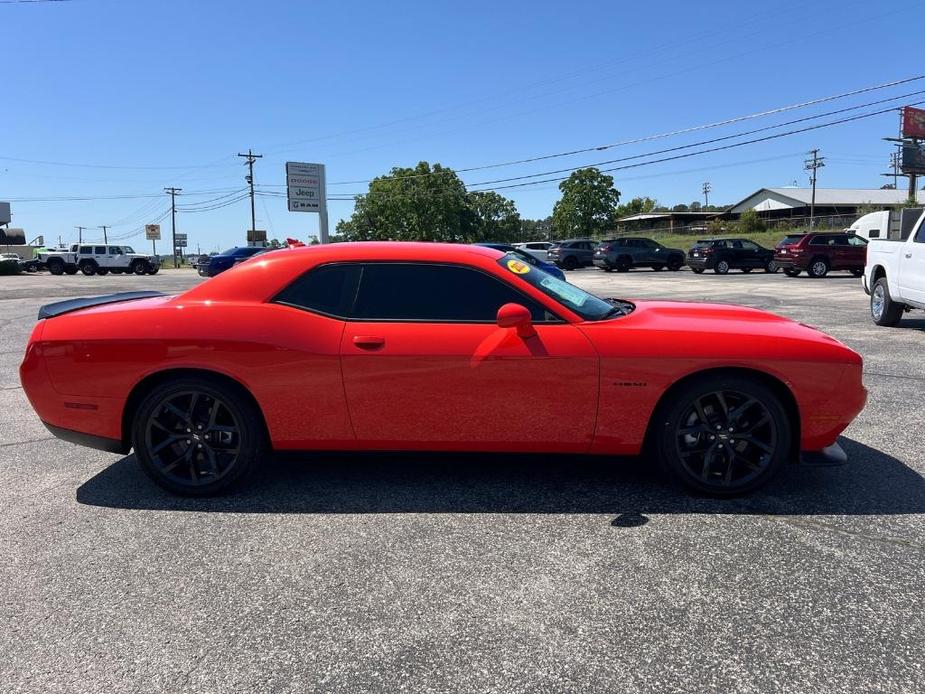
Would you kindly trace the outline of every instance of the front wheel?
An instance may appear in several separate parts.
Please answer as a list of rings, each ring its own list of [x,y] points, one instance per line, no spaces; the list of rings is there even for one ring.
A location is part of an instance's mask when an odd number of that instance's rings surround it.
[[[768,482],[779,472],[789,453],[792,435],[790,422],[779,398],[761,382],[737,376],[721,376],[694,380],[682,387],[659,412],[655,421],[654,440],[659,461],[673,478],[692,490],[720,497],[730,497],[754,491]]]
[[[158,273],[159,269],[159,267],[149,267],[147,271],[146,272],[147,275],[154,275]]]
[[[772,260],[769,260],[764,267],[764,270],[766,273],[773,274],[778,272],[779,268],[776,262]]]
[[[256,407],[238,390],[221,382],[203,378],[186,378],[163,384],[153,389],[140,404],[133,419],[132,438],[137,458],[144,472],[158,485],[173,493],[186,496],[208,496],[223,492],[239,482],[252,470],[265,447],[261,416]]]
[[[675,272],[680,270],[684,263],[684,260],[680,258],[673,258],[667,262],[667,266],[668,270]]]
[[[57,259],[53,259],[47,263],[47,267],[49,271],[52,275],[62,275],[65,271],[65,266],[62,260]]]
[[[660,264],[655,264],[652,266],[652,270],[657,272],[663,270],[664,266]]]
[[[91,276],[95,274],[97,269],[96,263],[90,261],[86,261],[79,264],[78,268],[83,275],[87,276]]]
[[[893,301],[890,295],[886,277],[881,277],[874,284],[870,297],[870,312],[874,323],[881,326],[892,327],[898,324],[902,316],[904,309],[903,304]]]
[[[108,274],[109,270],[106,268],[99,268],[95,271],[97,275],[104,276]]]
[[[702,268],[691,268],[691,271],[696,274],[702,274],[704,271],[704,269]]]
[[[562,265],[565,270],[574,270],[579,267],[579,263],[575,257],[569,256],[562,261]]]
[[[135,261],[130,265],[130,270],[133,274],[138,275],[144,275],[147,269],[145,261]]]

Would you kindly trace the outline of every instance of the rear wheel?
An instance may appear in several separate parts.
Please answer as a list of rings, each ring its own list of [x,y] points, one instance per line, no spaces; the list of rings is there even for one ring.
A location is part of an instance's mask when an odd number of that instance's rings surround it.
[[[783,273],[789,277],[795,277],[800,276],[801,270],[796,268],[785,268]]]
[[[679,258],[673,258],[668,261],[667,266],[669,271],[679,271],[684,263],[683,259]]]
[[[265,447],[261,416],[254,405],[236,389],[223,383],[204,378],[187,378],[167,383],[154,388],[142,401],[135,414],[132,430],[132,440],[139,463],[148,476],[160,486],[174,493],[189,496],[206,496],[223,492],[242,480],[253,468]]]
[[[62,275],[65,270],[65,266],[63,261],[59,259],[52,259],[47,262],[47,267],[49,271],[52,275]]]
[[[96,270],[96,274],[101,276],[105,276],[109,273],[109,269],[105,268],[99,268]]]
[[[874,284],[870,298],[870,310],[873,321],[880,326],[892,327],[898,324],[904,311],[904,304],[893,301],[890,295],[886,277],[881,277]]]
[[[704,271],[704,269],[702,268],[691,268],[692,272],[699,275],[700,273],[701,275]]]
[[[851,274],[855,277],[860,277],[864,274],[862,273],[864,272],[862,268],[853,268],[855,269],[850,269]]]
[[[824,258],[817,258],[812,261],[807,271],[810,277],[817,278],[821,278],[825,277],[829,270],[829,262]]]
[[[727,274],[730,268],[729,262],[724,259],[720,259],[716,264],[714,268],[715,274],[719,274],[723,275]]]
[[[697,379],[682,387],[656,416],[654,438],[660,462],[675,479],[689,488],[699,492],[722,497],[733,496],[753,491],[767,483],[779,472],[789,453],[791,441],[791,425],[783,405],[774,393],[760,382],[739,376]]]
[[[652,266],[652,270],[657,272],[660,271],[664,269],[664,265],[659,264],[655,264]]]
[[[563,268],[567,270],[574,270],[578,268],[579,264],[577,260],[574,256],[567,256],[562,262]]]
[[[79,269],[75,266],[69,265],[64,267],[64,273],[68,275],[75,275]]]
[[[615,269],[619,272],[627,272],[630,270],[632,263],[631,259],[626,257],[618,257],[616,261]]]
[[[151,267],[150,264],[146,272],[147,275],[154,275],[158,273],[159,269],[159,267]]]

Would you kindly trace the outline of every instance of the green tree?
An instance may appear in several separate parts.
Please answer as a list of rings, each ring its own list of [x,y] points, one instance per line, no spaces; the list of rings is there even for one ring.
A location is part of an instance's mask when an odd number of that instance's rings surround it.
[[[347,241],[379,240],[424,241],[462,241],[473,240],[476,229],[476,221],[465,186],[453,170],[421,161],[415,168],[394,167],[387,175],[375,178],[369,185],[368,193],[355,197],[355,209],[349,220],[339,221],[336,230]]]
[[[741,233],[752,233],[765,231],[767,227],[766,223],[760,216],[756,210],[752,209],[748,209],[741,213],[738,222],[738,231]]]
[[[521,234],[521,221],[514,202],[493,191],[476,191],[468,193],[469,206],[474,218],[474,225],[472,237],[464,240],[479,241],[491,241],[512,243],[520,240]]]
[[[638,214],[648,213],[652,211],[656,208],[656,201],[648,197],[634,197],[627,202],[618,206],[615,211],[617,219]]]
[[[672,213],[673,212],[685,212],[689,211],[688,205],[684,204],[677,204],[671,208]]]
[[[562,195],[553,208],[553,228],[558,237],[601,235],[614,226],[616,208],[619,201],[620,192],[613,187],[613,178],[602,173],[596,168],[590,167],[574,171],[568,178],[558,185]]]
[[[521,219],[521,237],[524,241],[539,240],[548,240],[553,238],[553,224],[552,217],[550,216],[543,219],[536,220],[530,219]]]

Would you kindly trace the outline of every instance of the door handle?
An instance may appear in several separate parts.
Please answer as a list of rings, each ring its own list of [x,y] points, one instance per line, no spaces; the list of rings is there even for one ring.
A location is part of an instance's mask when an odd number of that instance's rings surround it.
[[[359,335],[353,337],[353,343],[358,347],[366,349],[373,349],[384,346],[385,341],[384,337],[379,336],[365,336]]]
[[[906,258],[911,258],[912,256],[911,252],[906,254],[905,255]]]

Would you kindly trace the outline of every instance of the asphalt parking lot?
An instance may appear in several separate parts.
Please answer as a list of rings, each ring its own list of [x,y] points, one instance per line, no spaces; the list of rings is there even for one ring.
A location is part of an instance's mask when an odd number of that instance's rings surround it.
[[[246,490],[215,500],[181,500],[158,490],[136,469],[135,459],[76,447],[52,438],[32,412],[19,385],[17,369],[39,305],[62,298],[144,287],[174,292],[201,280],[191,272],[166,270],[153,277],[26,275],[0,278],[0,489],[0,689],[7,692],[293,692],[318,691],[589,692],[925,692],[925,313],[912,314],[893,330],[872,325],[860,280],[839,273],[823,280],[756,273],[722,275],[642,271],[613,275],[590,269],[570,273],[570,280],[601,295],[730,302],[764,308],[819,327],[863,354],[870,403],[841,440],[851,460],[844,468],[790,468],[762,493],[729,502],[692,498],[659,481],[644,460],[442,455],[321,455],[269,460]]]

